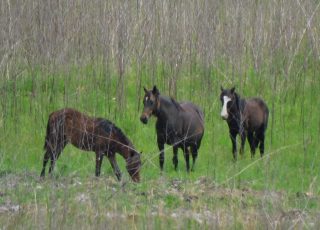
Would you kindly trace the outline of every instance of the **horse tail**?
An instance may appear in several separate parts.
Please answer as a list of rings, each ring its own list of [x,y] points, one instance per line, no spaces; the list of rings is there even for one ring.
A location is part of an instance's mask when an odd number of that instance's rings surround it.
[[[196,105],[195,109],[201,120],[204,125],[204,120],[205,116],[203,111],[197,106]]]
[[[44,146],[44,150],[47,150],[48,149],[48,145],[50,137],[51,130],[50,121],[50,117],[49,117],[46,130],[46,134]]]
[[[44,144],[44,149],[47,150],[52,148],[52,141],[54,137],[54,135],[56,135],[58,130],[57,123],[57,118],[55,113],[51,113],[53,114],[50,114],[48,119],[46,131],[45,143]]]
[[[265,107],[265,111],[264,124],[264,128],[267,129],[269,116],[269,110],[266,104]]]
[[[205,115],[203,111],[199,109],[197,109],[197,111],[199,115],[202,120],[203,121],[204,121]]]

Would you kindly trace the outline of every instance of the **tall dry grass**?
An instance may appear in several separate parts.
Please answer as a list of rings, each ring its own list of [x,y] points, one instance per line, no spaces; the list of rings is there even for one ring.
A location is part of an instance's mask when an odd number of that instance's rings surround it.
[[[219,69],[222,61],[228,71],[220,73],[233,78],[243,76],[249,67],[253,66],[256,72],[264,71],[275,74],[282,71],[287,78],[294,74],[293,70],[296,56],[302,54],[307,56],[307,61],[319,63],[319,25],[320,17],[318,1],[291,1],[287,0],[277,1],[238,1],[234,0],[218,1],[205,0],[197,1],[188,0],[184,1],[148,1],[144,0],[130,1],[88,1],[82,0],[60,1],[18,1],[2,0],[0,4],[0,70],[2,79],[13,79],[23,70],[31,71],[36,66],[42,66],[47,72],[73,65],[83,65],[94,62],[109,63],[117,69],[119,76],[119,88],[123,87],[123,76],[134,62],[140,69],[144,65],[151,66],[150,77],[156,83],[155,67],[161,62],[169,71],[170,86],[174,90],[179,79],[181,68],[197,64],[205,68],[213,66]]]

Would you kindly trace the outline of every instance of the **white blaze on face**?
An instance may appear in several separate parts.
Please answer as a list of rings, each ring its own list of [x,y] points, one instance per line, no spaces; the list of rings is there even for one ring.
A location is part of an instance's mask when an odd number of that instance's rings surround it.
[[[231,101],[231,100],[232,99],[227,96],[223,96],[223,105],[221,113],[221,118],[222,116],[225,120],[226,119],[228,118],[227,105],[228,102]]]

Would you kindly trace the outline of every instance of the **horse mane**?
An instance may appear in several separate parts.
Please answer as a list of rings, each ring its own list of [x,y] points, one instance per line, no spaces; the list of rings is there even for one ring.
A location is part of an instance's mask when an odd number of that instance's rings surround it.
[[[105,119],[101,119],[101,121],[100,125],[103,126],[104,130],[108,133],[111,133],[112,131],[116,132],[119,138],[119,142],[124,143],[124,144],[129,146],[129,147],[133,148],[133,144],[131,142],[122,131],[122,130],[115,125],[115,124],[110,121]]]
[[[113,127],[116,131],[119,136],[119,137],[122,143],[123,142],[127,144],[125,145],[127,145],[132,148],[133,148],[133,145],[129,139],[125,135],[120,128],[119,128],[113,124]]]
[[[170,97],[171,102],[172,102],[178,111],[182,111],[183,109],[179,103],[172,97]]]
[[[241,109],[241,105],[240,101],[241,103],[241,98],[239,94],[235,92],[234,93],[236,104],[237,109],[240,113],[242,111]]]
[[[238,110],[242,113],[244,109],[246,102],[246,100],[242,98],[241,97],[238,93],[235,92],[236,103]]]

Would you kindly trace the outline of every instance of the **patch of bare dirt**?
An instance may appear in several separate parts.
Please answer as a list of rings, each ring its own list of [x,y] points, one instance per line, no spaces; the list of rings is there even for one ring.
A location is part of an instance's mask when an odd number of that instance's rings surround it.
[[[8,202],[8,203],[0,205],[0,214],[5,213],[14,213],[18,212],[21,208],[20,205],[14,204]]]

